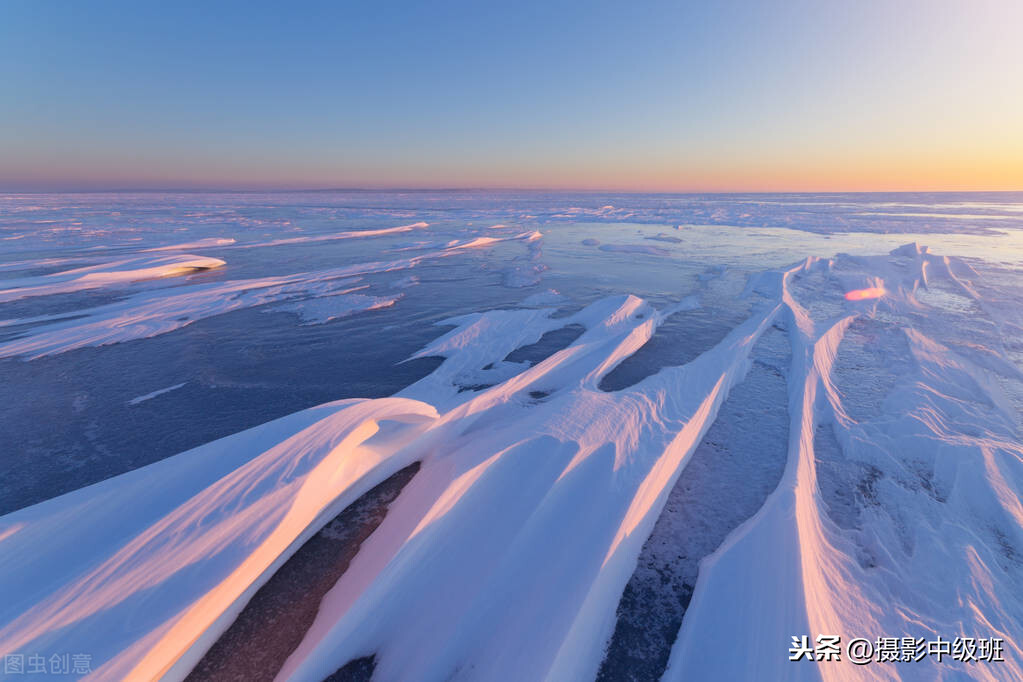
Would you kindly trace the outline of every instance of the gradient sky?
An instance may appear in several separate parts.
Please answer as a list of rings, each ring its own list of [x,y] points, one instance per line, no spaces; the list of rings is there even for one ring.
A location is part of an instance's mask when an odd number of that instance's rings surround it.
[[[517,2],[205,2],[4,0],[0,5],[0,189],[430,187],[527,187],[670,191],[1023,189],[1023,3],[1018,0],[815,0],[663,2],[525,0]]]

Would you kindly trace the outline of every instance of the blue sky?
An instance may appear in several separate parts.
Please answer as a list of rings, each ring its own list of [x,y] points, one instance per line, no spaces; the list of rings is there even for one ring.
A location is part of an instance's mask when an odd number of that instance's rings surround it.
[[[1023,57],[1015,33],[1023,23],[1023,3],[1000,1],[903,0],[895,2],[542,2],[320,3],[62,2],[7,0],[0,10],[0,189],[143,187],[544,187],[671,190],[844,189],[1023,189]]]

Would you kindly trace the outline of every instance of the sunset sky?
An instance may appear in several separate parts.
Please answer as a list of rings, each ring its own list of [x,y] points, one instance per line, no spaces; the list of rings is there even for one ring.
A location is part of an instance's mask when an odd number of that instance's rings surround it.
[[[1016,0],[940,0],[648,2],[596,1],[451,2],[60,2],[8,0],[0,7],[0,190],[139,188],[515,187],[666,191],[1023,190],[1023,3]]]

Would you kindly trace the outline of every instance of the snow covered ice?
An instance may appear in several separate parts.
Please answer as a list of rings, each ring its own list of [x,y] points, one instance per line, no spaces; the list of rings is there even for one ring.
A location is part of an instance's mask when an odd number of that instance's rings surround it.
[[[4,435],[0,489],[0,653],[81,652],[91,655],[91,679],[185,679],[208,654],[231,647],[231,627],[275,573],[346,509],[416,465],[291,644],[265,678],[320,681],[353,664],[379,680],[504,680],[1023,679],[1023,195],[596,195],[452,192],[195,195],[8,195],[0,198],[0,427]],[[1005,661],[789,662],[793,635],[868,638],[999,638]],[[269,644],[287,623],[267,624],[259,636]]]

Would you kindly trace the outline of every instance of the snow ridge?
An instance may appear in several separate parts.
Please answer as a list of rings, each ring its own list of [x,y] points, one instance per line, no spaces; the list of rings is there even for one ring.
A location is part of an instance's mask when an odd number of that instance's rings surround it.
[[[456,327],[416,354],[446,358],[435,372],[390,399],[338,401],[303,411],[0,518],[0,590],[13,597],[0,605],[0,650],[51,649],[93,651],[97,679],[183,679],[254,592],[309,537],[357,497],[413,461],[422,466],[322,603],[316,620],[278,678],[320,681],[351,660],[374,655],[376,680],[522,679],[593,680],[613,629],[616,605],[670,492],[734,386],[745,380],[756,341],[776,325],[785,329],[793,351],[788,380],[788,459],[781,481],[762,507],[704,561],[664,679],[843,679],[916,675],[932,662],[870,666],[791,664],[784,657],[792,635],[1004,637],[1007,650],[998,677],[1022,677],[1023,598],[1014,587],[1023,576],[1023,458],[1014,385],[1023,378],[996,337],[1010,322],[976,271],[959,259],[939,257],[912,244],[882,257],[813,259],[750,280],[751,314],[715,346],[685,365],[669,367],[616,392],[601,391],[600,380],[645,344],[669,315],[699,304],[690,298],[659,310],[636,296],[610,296],[562,318],[549,309],[494,310],[446,320]],[[946,287],[975,304],[996,330],[969,346],[950,335],[960,311],[920,302]],[[586,328],[571,344],[535,364],[506,361],[510,353],[570,324]],[[876,416],[856,393],[868,366],[885,389]],[[267,283],[269,289],[342,279],[355,271]],[[947,662],[924,673],[992,674],[987,668]],[[745,642],[745,656],[705,655],[733,638]],[[844,291],[883,287],[883,297],[847,302]],[[857,490],[850,504],[834,497],[834,490]]]

